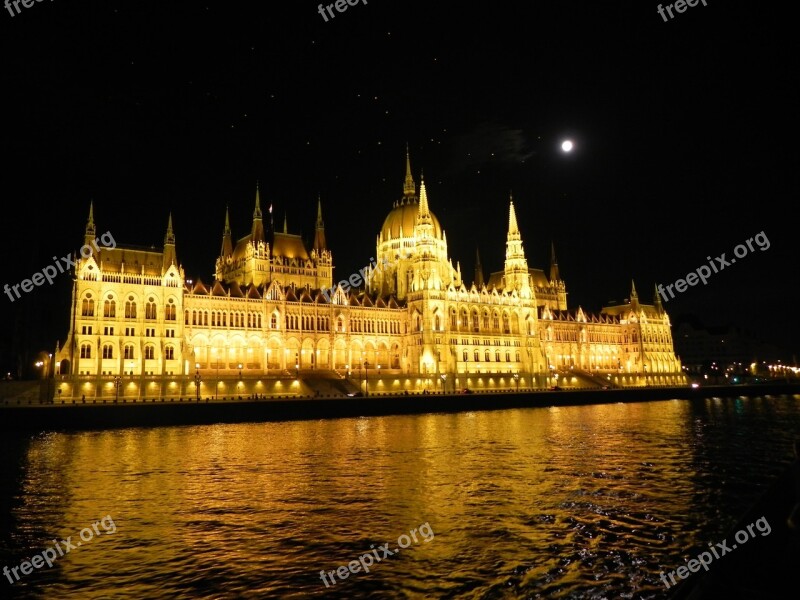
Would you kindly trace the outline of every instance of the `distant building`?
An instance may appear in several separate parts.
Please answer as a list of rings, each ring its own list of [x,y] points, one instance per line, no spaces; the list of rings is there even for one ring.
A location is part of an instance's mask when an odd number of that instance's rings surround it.
[[[549,273],[528,266],[513,201],[509,201],[505,264],[503,270],[491,273],[485,282],[479,260],[473,283],[463,280],[460,264],[448,257],[446,233],[430,208],[424,180],[417,191],[408,156],[402,197],[393,204],[376,239],[376,255],[370,264],[338,282],[333,282],[333,257],[327,246],[319,201],[313,246],[307,249],[300,236],[289,233],[285,218],[281,232],[274,229],[271,206],[265,222],[257,188],[250,232],[234,242],[227,211],[214,281],[187,280],[177,258],[171,215],[161,251],[129,247],[102,248],[77,262],[70,330],[66,341],[57,353],[63,398],[108,396],[110,381],[126,395],[190,395],[195,384],[257,394],[265,379],[329,371],[349,378],[362,367],[381,377],[380,391],[452,386],[482,388],[543,387],[559,380],[631,385],[684,383],[681,364],[674,354],[669,319],[656,292],[652,306],[640,302],[633,283],[629,302],[593,313],[567,306],[567,293],[553,249]],[[95,238],[94,215],[91,206],[85,234],[87,245]]]
[[[688,372],[696,374],[712,371],[724,371],[728,369],[737,373],[748,371],[753,363],[768,364],[778,362],[781,357],[780,349],[756,338],[748,332],[740,328],[728,325],[724,326],[706,326],[698,319],[692,316],[681,316],[674,326],[675,351]],[[711,369],[714,364],[717,368]]]

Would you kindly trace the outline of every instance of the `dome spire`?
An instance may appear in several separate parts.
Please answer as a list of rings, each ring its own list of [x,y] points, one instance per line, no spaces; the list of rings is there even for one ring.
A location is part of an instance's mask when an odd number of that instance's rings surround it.
[[[416,187],[413,179],[410,162],[410,155],[408,143],[406,145],[406,172],[404,184],[404,198],[408,200],[416,196]]]
[[[520,234],[518,227],[516,214],[511,193],[509,195],[510,208],[509,215],[509,219],[508,240],[517,240],[521,239]]]
[[[428,204],[426,189],[424,183],[424,179],[421,179],[420,190],[420,196],[418,214],[418,219],[430,218],[430,212]]]

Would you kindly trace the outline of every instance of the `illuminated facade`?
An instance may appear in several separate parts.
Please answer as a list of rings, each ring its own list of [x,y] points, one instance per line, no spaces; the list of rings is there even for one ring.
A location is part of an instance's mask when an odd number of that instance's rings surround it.
[[[273,228],[271,207],[265,224],[257,189],[251,232],[234,243],[227,213],[213,282],[187,280],[177,260],[171,216],[161,251],[124,247],[102,248],[77,262],[70,330],[66,343],[56,353],[62,398],[109,396],[109,385],[115,394],[144,397],[204,395],[226,394],[279,393],[286,390],[280,379],[297,378],[295,390],[314,391],[313,381],[323,377],[351,380],[363,366],[367,377],[372,369],[372,390],[542,387],[555,384],[608,385],[680,384],[685,381],[673,349],[669,319],[656,292],[653,305],[641,304],[633,285],[628,303],[606,308],[595,314],[567,307],[567,292],[553,251],[549,273],[528,266],[512,200],[510,204],[504,269],[484,280],[479,261],[473,282],[467,284],[447,252],[447,236],[430,208],[424,181],[416,188],[407,156],[403,196],[394,203],[377,237],[375,261],[336,284],[333,280],[333,259],[326,242],[320,202],[312,248],[307,248],[299,236]],[[92,207],[84,236],[88,245],[96,237]]]

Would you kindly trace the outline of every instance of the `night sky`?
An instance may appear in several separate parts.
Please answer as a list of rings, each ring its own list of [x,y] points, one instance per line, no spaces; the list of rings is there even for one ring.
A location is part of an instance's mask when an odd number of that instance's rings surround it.
[[[110,231],[118,244],[162,245],[169,211],[173,213],[178,255],[189,277],[211,281],[228,204],[235,238],[249,233],[257,180],[265,213],[271,203],[278,227],[287,213],[290,232],[312,236],[318,194],[339,280],[371,260],[382,221],[402,192],[406,142],[416,180],[423,170],[431,208],[447,232],[450,254],[471,282],[477,246],[486,272],[503,269],[509,192],[513,194],[529,266],[548,268],[550,243],[554,241],[571,306],[597,311],[610,300],[624,301],[634,278],[641,298],[651,303],[654,283],[671,283],[716,257],[764,230],[771,248],[752,252],[664,305],[673,318],[689,312],[709,324],[742,326],[791,352],[798,350],[797,285],[797,38],[791,18],[778,5],[708,0],[664,22],[654,2],[409,2],[370,0],[324,21],[313,2],[54,2],[36,2],[13,16],[2,9],[4,283],[15,284],[80,246],[90,200],[94,201],[98,233]],[[70,281],[66,275],[12,303],[3,294],[0,303],[4,361],[14,336],[26,350],[50,348],[67,334]],[[566,137],[576,144],[570,155],[559,150]]]

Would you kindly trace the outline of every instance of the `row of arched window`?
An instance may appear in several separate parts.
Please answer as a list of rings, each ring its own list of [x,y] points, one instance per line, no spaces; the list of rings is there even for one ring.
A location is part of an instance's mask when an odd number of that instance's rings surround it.
[[[483,356],[484,356],[483,362],[492,362],[491,357],[491,352],[488,350],[484,350]],[[476,348],[473,352],[473,362],[480,362],[480,351]],[[494,362],[501,362],[501,353],[499,350],[495,350],[494,355]],[[469,362],[469,353],[467,350],[463,350],[462,357],[463,362]],[[511,362],[511,351],[505,351],[505,362]],[[515,350],[514,358],[515,362],[520,362],[520,352]]]
[[[228,327],[230,322],[230,327],[237,328],[246,328],[260,329],[262,325],[262,314],[251,311],[211,311],[185,310],[185,324],[190,325],[218,327]]]
[[[461,309],[460,316],[453,307],[450,312],[450,328],[454,331],[468,331],[477,332],[479,331],[501,333],[519,333],[517,324],[515,319],[510,319],[509,315],[506,311],[501,314],[495,309],[491,314],[487,308],[480,315],[476,308],[469,313],[465,307]],[[441,324],[438,315],[435,318],[434,326],[435,330],[442,330]]]
[[[102,359],[114,359],[114,346],[111,344],[103,344],[101,351]],[[85,359],[92,359],[92,344],[88,343],[83,343],[80,348],[80,358]],[[126,344],[123,348],[123,359],[135,359],[135,347],[131,344]],[[155,346],[149,344],[144,347],[144,360],[155,360]],[[165,346],[165,360],[174,360],[175,356],[175,348],[171,345]]]
[[[81,317],[95,317],[95,302],[90,293],[81,301]],[[117,302],[110,294],[107,299],[103,301],[103,318],[116,318],[117,314]],[[124,319],[138,319],[137,303],[131,296],[124,304]],[[145,320],[157,320],[157,306],[154,300],[150,299],[145,305]],[[176,307],[173,299],[169,299],[165,309],[165,320],[176,320]]]

